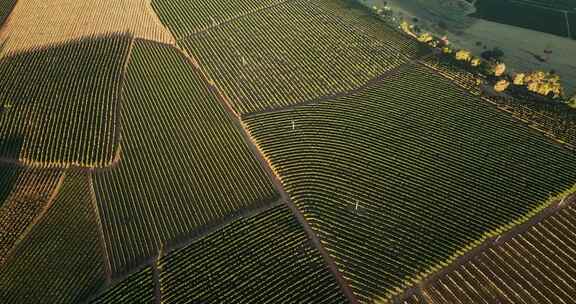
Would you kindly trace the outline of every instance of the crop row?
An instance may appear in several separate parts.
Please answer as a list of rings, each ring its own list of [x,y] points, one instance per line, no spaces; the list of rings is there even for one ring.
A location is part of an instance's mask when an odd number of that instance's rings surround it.
[[[296,0],[286,2],[209,29],[179,42],[198,62],[230,100],[236,112],[243,114],[288,106],[305,101],[358,88],[373,79],[403,64],[420,52],[417,42],[406,38],[392,29],[381,24],[375,25],[376,20],[365,16],[363,11],[350,10],[345,14],[341,12],[348,9],[341,2]]]
[[[156,303],[155,300],[153,276],[152,268],[148,266],[131,275],[117,284],[107,289],[107,290],[89,302],[93,304],[113,304],[128,303],[133,304]]]
[[[450,259],[460,250],[498,228],[508,224],[540,206],[550,195],[570,187],[576,182],[576,159],[573,153],[549,141],[540,134],[515,121],[494,107],[419,64],[409,64],[398,70],[387,79],[360,92],[339,98],[280,111],[247,116],[244,120],[251,134],[281,180],[285,189],[319,236],[363,303],[388,296],[414,280],[418,280]]]
[[[2,1],[0,4],[0,28],[4,23],[6,19],[7,19],[13,8],[16,3],[16,1],[14,0],[8,0],[6,1]],[[0,49],[1,51],[1,47],[0,45]]]
[[[277,199],[277,194],[263,169],[251,152],[231,116],[219,102],[210,88],[181,52],[169,46],[138,41],[135,45],[128,68],[121,115],[122,129],[122,154],[119,166],[94,176],[94,183],[113,271],[119,272],[131,269],[147,258],[156,254],[161,246],[182,240],[197,230],[234,215],[241,209],[261,206]]]
[[[188,301],[197,303],[347,303],[340,291],[334,277],[328,270],[318,251],[313,248],[304,231],[286,206],[279,206],[252,217],[238,220],[180,250],[174,252],[159,260],[157,264],[159,268],[162,303],[181,303]]]
[[[492,303],[496,301],[508,303],[572,303],[576,296],[576,209],[572,206],[561,210],[557,213],[511,239],[482,251],[480,255],[435,280],[432,284],[424,289],[424,293],[432,303]]]
[[[0,57],[12,54],[26,52],[35,48],[47,48],[70,43],[74,41],[118,33],[126,33],[135,37],[167,43],[175,43],[174,39],[168,30],[162,26],[151,6],[150,1],[134,0],[120,0],[116,1],[90,0],[77,1],[69,0],[59,0],[47,2],[42,0],[31,0],[25,1],[3,0],[0,4],[0,25],[2,16],[10,6],[17,2],[12,11],[9,18],[3,25],[0,35]]]
[[[50,199],[56,189],[61,176],[60,172],[52,170],[36,170],[17,168],[5,166],[0,166],[0,171],[11,174],[12,181],[5,179],[0,185],[3,191],[10,191],[5,200],[0,202],[0,265],[2,265],[6,259],[8,254],[13,248],[18,240],[33,223],[35,219],[42,215],[43,211],[49,208]]]
[[[231,0],[215,1],[157,0],[152,0],[152,6],[157,13],[160,19],[174,34],[177,39],[181,39],[207,29],[254,12],[290,0]]]
[[[112,162],[118,147],[119,133],[117,125],[119,95],[123,64],[126,59],[131,38],[125,36],[112,36],[84,39],[51,48],[41,48],[0,59],[0,111],[0,157],[16,159],[28,165],[55,167],[66,167],[71,165],[90,166],[105,166]]]
[[[16,250],[0,268],[0,303],[78,303],[96,290],[104,282],[104,266],[101,245],[98,236],[96,218],[88,195],[89,191],[87,176],[70,171],[65,178],[63,185],[50,209],[32,229],[23,241],[17,245]]]

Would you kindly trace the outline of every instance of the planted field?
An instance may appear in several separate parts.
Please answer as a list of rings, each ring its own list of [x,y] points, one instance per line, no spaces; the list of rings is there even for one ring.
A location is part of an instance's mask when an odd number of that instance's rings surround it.
[[[14,181],[4,180],[8,183],[0,183],[2,190],[7,189],[11,189],[5,200],[0,202],[0,266],[5,262],[8,257],[9,252],[12,250],[19,240],[26,236],[26,232],[31,229],[33,224],[49,209],[52,202],[62,180],[62,176],[61,172],[53,170],[33,170],[0,166],[0,170],[9,174]]]
[[[17,246],[16,250],[6,263],[0,266],[0,303],[78,303],[96,290],[104,280],[104,266],[102,252],[96,228],[96,219],[88,194],[88,179],[83,175],[75,173],[67,173],[64,183],[54,203],[47,213],[34,227],[28,236]]]
[[[503,113],[423,66],[412,64],[400,69],[387,79],[364,90],[344,97],[273,112],[246,116],[245,121],[251,134],[281,179],[285,189],[319,236],[362,302],[369,302],[397,291],[399,287],[452,257],[461,249],[545,204],[551,194],[560,192],[576,183],[576,155],[549,141],[540,134],[511,119],[507,113]]]
[[[126,36],[109,36],[93,39],[85,39],[47,49],[33,49],[28,52],[0,59],[0,146],[0,158],[16,159],[28,165],[54,167],[66,167],[71,165],[92,166],[106,166],[112,162],[118,147],[119,131],[117,124],[118,107],[122,69],[127,56],[131,39]]]
[[[174,39],[168,30],[164,28],[151,7],[149,0],[55,0],[51,1],[37,0],[18,1],[4,0],[0,2],[0,18],[2,13],[2,6],[17,2],[8,21],[4,25],[0,34],[0,39],[5,45],[4,51],[0,49],[0,57],[5,54],[25,52],[32,48],[51,47],[55,44],[63,44],[82,39],[119,33],[125,33],[140,38],[167,43],[175,43]]]
[[[16,0],[5,0],[0,3],[0,26],[2,26],[10,14],[13,8],[16,3]]]
[[[202,67],[229,98],[236,112],[242,114],[287,106],[328,95],[336,94],[360,87],[376,77],[399,66],[418,54],[419,50],[417,43],[365,16],[363,11],[346,8],[341,2],[294,0],[262,10],[202,32],[181,41],[181,45],[198,60]]]
[[[576,209],[571,206],[559,211],[554,215],[533,226],[529,230],[501,243],[491,246],[482,252],[476,257],[435,280],[432,284],[424,289],[424,293],[431,304],[441,303],[573,303],[576,296]]]
[[[206,236],[182,249],[174,252],[158,261],[162,299],[162,303],[329,303],[346,303],[346,299],[341,293],[334,277],[328,270],[318,251],[313,248],[304,231],[286,206],[279,206],[252,217],[238,220],[211,234]]]
[[[95,304],[116,304],[120,303],[141,304],[146,304],[155,303],[154,285],[153,278],[152,268],[149,266],[131,275],[116,285],[112,286],[103,293],[94,298],[90,303]]]
[[[573,39],[576,39],[576,12],[572,12],[572,13],[567,14],[570,27],[570,32]]]
[[[516,26],[569,38],[567,25],[564,12],[559,10],[547,8],[511,0],[481,0],[475,2],[476,12],[470,16],[490,21]]]
[[[152,6],[157,13],[160,19],[172,32],[177,39],[180,39],[240,17],[290,0],[243,0],[201,1],[194,1],[178,0],[174,1],[166,0],[152,0]]]
[[[145,259],[156,254],[162,244],[177,242],[202,228],[234,216],[242,209],[258,207],[277,200],[277,194],[267,175],[251,152],[231,117],[184,55],[174,48],[152,43],[136,42],[128,68],[122,108],[122,158],[118,167],[94,176],[94,182],[112,267],[115,272],[129,270]]]

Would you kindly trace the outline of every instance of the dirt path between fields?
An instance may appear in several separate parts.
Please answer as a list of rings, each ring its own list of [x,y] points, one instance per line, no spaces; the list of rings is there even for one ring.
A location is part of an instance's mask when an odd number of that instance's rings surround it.
[[[564,199],[556,201],[550,206],[539,213],[526,222],[516,226],[510,230],[496,237],[489,238],[479,245],[464,255],[460,257],[454,262],[431,275],[419,284],[406,289],[404,293],[393,300],[393,303],[401,303],[416,294],[421,296],[426,288],[431,285],[437,280],[477,257],[490,248],[495,248],[512,239],[524,233],[534,226],[557,213],[560,210],[572,205],[576,205],[576,194],[572,194]]]
[[[359,303],[351,288],[349,283],[342,275],[335,263],[333,259],[322,245],[320,240],[306,220],[304,216],[292,201],[288,194],[285,192],[279,176],[274,171],[272,165],[268,162],[256,143],[247,130],[246,125],[242,122],[241,117],[233,108],[229,100],[218,88],[215,84],[201,68],[196,61],[183,50],[180,51],[189,59],[191,64],[198,69],[205,81],[229,114],[233,118],[233,121],[250,149],[259,162],[262,168],[266,171],[280,196],[280,201],[286,204],[290,209],[298,221],[302,226],[308,237],[311,243],[320,253],[325,263],[329,270],[334,276],[342,292],[351,304]]]

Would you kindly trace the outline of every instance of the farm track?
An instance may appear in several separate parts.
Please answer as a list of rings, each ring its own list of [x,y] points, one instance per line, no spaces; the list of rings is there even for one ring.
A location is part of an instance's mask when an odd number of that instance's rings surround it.
[[[201,74],[212,91],[217,95],[218,99],[223,105],[226,110],[233,118],[234,123],[241,133],[253,154],[257,159],[268,174],[280,196],[278,203],[284,202],[290,209],[300,224],[301,224],[313,246],[319,251],[325,263],[334,276],[342,292],[351,304],[357,304],[358,302],[349,284],[339,271],[334,261],[323,246],[319,239],[301,213],[292,201],[287,193],[285,192],[279,177],[273,170],[271,165],[257,146],[253,138],[251,137],[241,119],[241,116],[235,112],[228,99],[219,89],[211,79],[207,75],[193,58],[187,54],[184,50],[180,49],[189,60],[192,65],[199,69]]]
[[[94,189],[93,181],[92,172],[89,172],[87,178],[88,178],[90,193],[90,199],[96,218],[98,233],[101,244],[104,259],[106,283],[110,284],[112,280],[112,271],[110,259],[106,245],[106,241],[101,220],[100,214],[97,203],[96,195]]]
[[[392,303],[399,304],[408,299],[414,295],[421,295],[425,298],[428,298],[425,292],[426,288],[434,283],[438,279],[453,271],[468,262],[477,258],[490,249],[495,248],[507,241],[526,232],[532,227],[552,216],[559,211],[572,205],[576,205],[576,194],[573,194],[561,200],[556,202],[533,217],[528,221],[522,224],[516,226],[510,230],[496,237],[489,238],[479,245],[464,255],[459,258],[453,263],[443,268],[439,271],[431,275],[419,284],[408,289],[401,295],[396,298]],[[427,303],[434,303],[428,300]]]

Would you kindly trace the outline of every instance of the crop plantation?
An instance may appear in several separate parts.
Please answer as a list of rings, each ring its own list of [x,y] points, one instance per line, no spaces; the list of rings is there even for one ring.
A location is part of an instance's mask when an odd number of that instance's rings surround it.
[[[182,53],[173,47],[148,42],[136,42],[127,71],[126,84],[124,88],[121,120],[122,124],[122,159],[116,169],[94,174],[94,184],[113,270],[117,272],[131,268],[151,256],[156,255],[159,248],[167,243],[176,241],[194,230],[231,216],[241,208],[252,207],[275,201],[277,194],[263,169],[252,154],[225,108],[219,103],[216,96]]]
[[[381,82],[357,93],[335,99],[247,117],[245,121],[251,133],[281,179],[285,189],[315,230],[350,281],[357,296],[366,301],[382,296],[433,266],[449,259],[452,254],[485,235],[521,217],[545,202],[551,194],[558,193],[572,186],[576,180],[576,160],[574,154],[552,143],[493,107],[422,66],[414,64],[405,67]]]
[[[119,133],[117,122],[122,67],[128,53],[130,42],[129,37],[124,35],[114,35],[104,37],[85,39],[47,49],[43,48],[0,58],[0,102],[2,119],[0,121],[0,157],[14,159],[31,166],[66,167],[71,165],[94,166],[103,166],[112,163],[118,147]]]
[[[566,103],[490,93],[490,76],[482,76],[408,33],[392,26],[384,11],[371,11],[352,0],[173,0],[33,0],[0,2],[0,304],[155,303],[348,303],[352,304],[523,303],[570,303],[576,296],[576,242],[572,233],[576,228],[576,112]],[[512,10],[479,10],[480,17],[535,28],[531,16],[538,14],[537,29],[565,36],[574,16],[566,1],[478,1],[476,5],[521,7],[524,15],[505,20]]]
[[[365,84],[370,80],[406,62],[420,52],[417,44],[386,28],[373,26],[361,22],[361,15],[339,15],[340,7],[333,8],[336,4],[320,1],[295,0],[283,3],[201,32],[179,42],[202,66],[229,99],[236,112],[242,114],[287,106],[301,102],[354,89]]]
[[[187,299],[192,298],[204,303],[276,303],[280,302],[297,303],[346,303],[346,299],[340,292],[334,278],[329,272],[318,251],[312,247],[303,230],[286,206],[279,206],[263,212],[256,216],[236,221],[221,229],[157,261],[160,274],[160,284],[163,303],[183,303]],[[293,276],[294,272],[298,273],[298,277]]]
[[[572,205],[556,212],[557,213],[513,238],[486,249],[477,257],[461,265],[457,268],[438,278],[424,291],[430,303],[482,303],[484,299],[512,303],[571,303],[576,296],[576,268],[575,251],[576,211]]]
[[[71,172],[66,174],[63,184],[52,206],[47,212],[25,237],[13,253],[6,261],[0,264],[0,303],[70,303],[79,302],[95,291],[105,281],[101,244],[98,239],[96,220],[94,212],[89,201],[88,191],[89,186],[87,176],[77,173]]]

